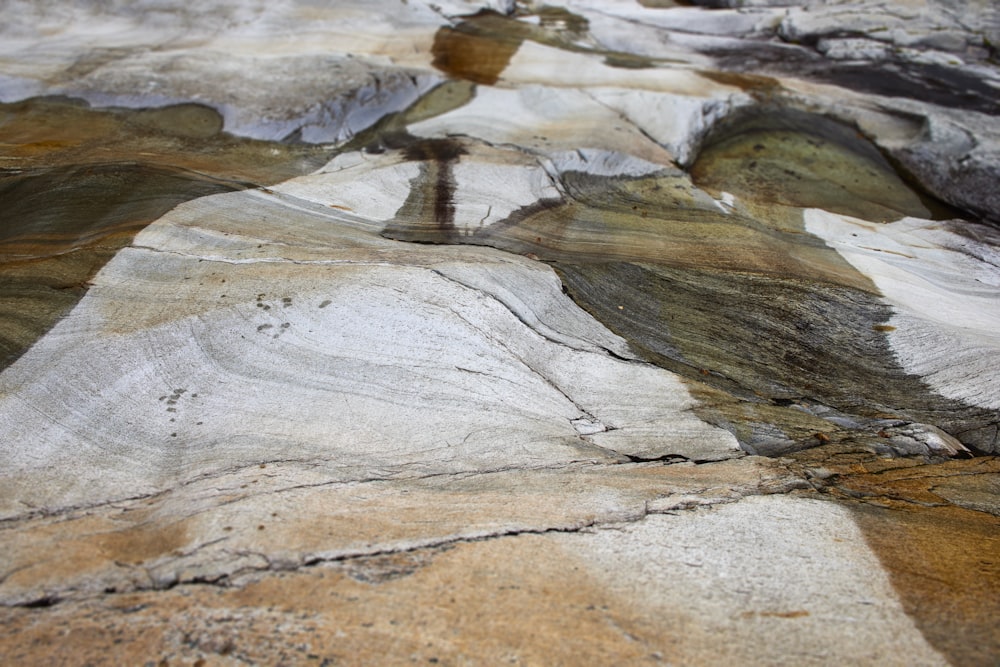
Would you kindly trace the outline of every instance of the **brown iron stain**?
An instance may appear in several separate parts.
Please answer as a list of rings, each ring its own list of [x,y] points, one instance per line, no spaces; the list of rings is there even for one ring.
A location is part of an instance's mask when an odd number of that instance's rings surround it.
[[[866,539],[885,567],[906,611],[929,642],[955,664],[992,666],[1000,655],[1000,635],[996,630],[1000,623],[1000,518],[985,513],[952,506],[928,507],[891,505],[887,508],[861,503],[852,503],[854,516]]]
[[[191,198],[279,181],[309,171],[325,161],[326,151],[316,147],[240,139],[221,132],[222,117],[211,108],[190,104],[154,109],[92,109],[82,101],[63,98],[37,98],[0,106],[0,156],[6,169],[0,170],[0,203],[4,224],[0,234],[0,370],[10,364],[76,304],[99,269],[141,229],[178,204]]]
[[[771,94],[780,91],[782,87],[779,81],[773,77],[729,71],[713,70],[699,70],[698,74],[719,84],[737,87],[748,93]]]
[[[436,34],[432,48],[433,66],[453,77],[488,85],[495,84],[524,40],[529,40],[557,48],[580,52],[592,52],[611,57],[614,61],[634,65],[639,62],[635,57],[624,53],[588,49],[576,43],[586,34],[589,24],[587,19],[562,8],[543,5],[530,14],[538,18],[538,26],[488,10],[464,17],[463,21],[454,27],[442,27]]]
[[[791,455],[795,459],[825,470],[824,492],[849,507],[867,542],[885,568],[905,610],[931,645],[956,665],[993,666],[1000,655],[1000,581],[1000,457],[981,457],[928,464],[920,459],[887,459],[860,449],[821,448]]]
[[[418,554],[355,559],[333,567],[319,566],[288,573],[272,573],[239,587],[180,586],[169,590],[122,594],[86,601],[68,601],[43,610],[0,608],[0,652],[16,664],[142,664],[168,655],[170,664],[222,664],[228,655],[250,664],[323,664],[352,665],[385,664],[510,664],[515,657],[518,664],[639,664],[657,649],[669,658],[673,633],[681,632],[664,621],[648,622],[630,602],[610,594],[600,582],[591,580],[549,536],[528,536],[514,540],[475,542],[447,550],[425,550]],[[67,642],[61,633],[72,626],[74,642]]]
[[[436,34],[432,48],[432,65],[450,76],[486,85],[494,85],[524,40],[524,34],[510,34],[488,29],[497,24],[503,25],[506,20],[493,12],[483,11],[455,27],[441,27]]]
[[[456,184],[453,173],[453,166],[467,151],[461,142],[453,139],[426,139],[413,141],[405,146],[402,152],[406,160],[421,162],[421,172],[411,183],[410,194],[396,215],[396,220],[383,231],[383,236],[404,241],[446,243],[454,240],[455,203],[454,198]]]

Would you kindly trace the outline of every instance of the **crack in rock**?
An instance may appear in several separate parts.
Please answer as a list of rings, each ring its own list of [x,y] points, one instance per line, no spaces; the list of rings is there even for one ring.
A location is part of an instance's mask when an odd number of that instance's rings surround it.
[[[182,548],[165,560],[149,564],[114,563],[117,574],[101,575],[97,578],[105,583],[101,590],[71,584],[63,587],[46,586],[43,590],[5,596],[0,602],[0,606],[35,608],[52,606],[62,601],[147,590],[165,590],[183,585],[203,585],[225,587],[239,586],[256,576],[270,572],[289,571],[374,557],[414,553],[475,542],[521,536],[609,529],[640,521],[652,514],[669,514],[736,502],[751,496],[790,492],[811,487],[803,477],[794,477],[784,466],[772,466],[779,478],[723,488],[703,487],[642,502],[629,508],[620,508],[601,516],[582,517],[568,522],[545,525],[523,525],[494,530],[474,530],[464,534],[404,540],[398,545],[372,544],[366,547],[329,552],[317,551],[294,553],[269,552],[254,548],[235,548],[226,546],[230,538],[222,537]],[[654,462],[678,463],[678,457],[662,457]],[[30,565],[4,574],[6,579]],[[725,462],[704,462],[718,466]]]

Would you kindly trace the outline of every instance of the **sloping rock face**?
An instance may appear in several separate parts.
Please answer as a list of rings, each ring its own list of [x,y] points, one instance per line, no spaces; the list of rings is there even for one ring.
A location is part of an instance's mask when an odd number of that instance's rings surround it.
[[[803,664],[994,665],[1000,658],[1000,262],[998,13],[991,3],[943,2],[680,5],[667,1],[425,2],[28,2],[5,0],[0,34],[0,586],[0,662],[15,664]]]

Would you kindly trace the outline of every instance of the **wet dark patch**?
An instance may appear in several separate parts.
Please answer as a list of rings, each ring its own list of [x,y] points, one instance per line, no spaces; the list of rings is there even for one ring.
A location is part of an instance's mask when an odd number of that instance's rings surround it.
[[[403,155],[407,160],[416,161],[424,161],[447,162],[454,161],[467,152],[459,141],[449,139],[427,139],[423,140],[416,140],[403,148]]]
[[[415,123],[434,117],[463,106],[473,99],[476,93],[476,86],[470,82],[464,81],[446,81],[428,92],[402,112],[404,125]]]
[[[413,141],[402,149],[405,159],[421,162],[421,172],[410,182],[410,194],[396,215],[396,219],[387,226],[382,234],[387,238],[415,242],[447,243],[455,241],[455,209],[454,196],[456,184],[452,169],[459,158],[467,153],[461,142],[451,139],[427,139]]]
[[[128,244],[139,230],[180,203],[198,197],[277,181],[309,171],[326,161],[328,151],[314,147],[297,147],[237,138],[221,132],[221,117],[210,108],[192,104],[155,109],[93,109],[80,100],[48,96],[0,106],[0,156],[8,168],[0,173],[0,210],[4,211],[0,231],[0,369],[10,364],[74,306],[89,288],[89,281],[117,251]]]
[[[828,117],[791,108],[775,106],[757,106],[738,110],[715,125],[710,133],[702,143],[701,149],[709,149],[743,134],[756,134],[763,135],[769,132],[790,132],[808,135],[816,141],[828,142],[852,152],[886,170],[890,168],[877,148],[859,134],[856,129]],[[754,151],[764,149],[754,141]]]
[[[746,92],[753,94],[773,94],[783,89],[780,83],[776,78],[754,74],[716,70],[698,70],[699,75],[723,85],[735,86]]]
[[[119,233],[133,233],[181,202],[191,198],[249,187],[249,183],[224,181],[184,170],[133,163],[112,163],[50,168],[0,173],[0,207],[4,210],[6,223],[0,230],[0,258],[15,259],[45,257]]]
[[[138,110],[128,117],[128,121],[145,130],[196,139],[206,139],[217,135],[222,132],[224,122],[221,114],[212,108],[197,104],[180,104],[161,108]]]
[[[378,154],[388,150],[406,148],[419,140],[408,132],[407,127],[411,124],[442,114],[465,105],[475,97],[476,85],[467,81],[448,81],[431,90],[405,110],[387,115],[340,147],[339,151],[345,153],[360,150],[372,154]]]
[[[1000,637],[995,630],[1000,620],[1000,458],[994,457],[928,463],[917,459],[887,459],[861,447],[825,447],[791,455],[824,494],[848,508],[870,547],[885,569],[904,609],[929,643],[954,665],[995,665],[1000,652]],[[821,468],[821,477],[810,473]]]
[[[539,18],[540,27],[551,36],[560,36],[564,42],[583,36],[589,30],[589,22],[585,17],[573,13],[563,7],[542,5],[534,12]]]
[[[941,220],[950,220],[959,218],[970,219],[982,218],[1000,226],[1000,212],[989,207],[983,208],[985,198],[977,193],[977,189],[984,194],[993,192],[991,174],[981,172],[970,179],[972,183],[958,178],[941,186],[941,182],[927,176],[928,165],[919,162],[907,164],[907,157],[912,152],[906,148],[893,153],[886,153],[887,160],[893,165],[901,179],[917,194],[923,205],[929,212],[928,219]],[[941,165],[936,162],[931,168],[940,171]],[[978,180],[979,189],[972,185]],[[963,163],[959,160],[959,171]],[[953,176],[956,172],[949,170]]]
[[[889,53],[888,58],[877,63],[829,60],[807,45],[756,42],[752,48],[703,48],[702,52],[713,57],[719,69],[765,75],[792,76],[838,85],[858,92],[927,102],[946,107],[971,110],[992,115],[1000,114],[1000,104],[996,90],[974,74],[957,65],[927,64],[905,61]]]
[[[890,221],[906,216],[929,218],[934,213],[899,175],[888,160],[854,128],[827,117],[772,105],[762,105],[735,113],[715,126],[703,143],[691,169],[692,180],[700,186],[716,192],[730,192],[745,200],[807,208],[817,208],[876,221]]]
[[[875,329],[890,318],[892,312],[876,295],[847,287],[761,275],[624,263],[572,265],[560,262],[555,267],[573,299],[612,330],[627,339],[640,354],[656,364],[745,401],[807,399],[862,418],[893,418],[936,425],[984,451],[992,444],[971,438],[964,430],[995,428],[1000,418],[995,411],[973,407],[933,394],[921,379],[902,370],[884,334]]]
[[[495,83],[527,35],[527,27],[519,29],[518,24],[495,12],[485,10],[468,18],[454,27],[441,27],[436,34],[432,48],[433,66],[450,76],[482,84],[491,85]]]
[[[23,603],[15,606],[33,609],[39,609],[52,607],[59,603],[60,599],[55,596],[44,596]]]
[[[908,98],[948,107],[969,110],[992,115],[1000,114],[997,90],[978,77],[960,68],[934,64],[900,63],[874,67],[869,64],[841,64],[816,71],[813,75],[823,81],[861,92],[890,97]]]
[[[90,279],[117,250],[127,245],[139,230],[185,200],[238,189],[246,184],[222,181],[182,170],[131,163],[116,163],[31,170],[0,175],[0,209],[4,210],[5,223],[0,230],[0,309],[6,322],[0,329],[0,368],[10,364],[62,316],[85,294]]]
[[[384,234],[391,238],[423,242],[477,244],[528,255],[553,265],[571,298],[635,348],[641,356],[690,380],[693,392],[715,407],[698,413],[705,419],[731,430],[749,452],[775,455],[844,438],[878,441],[871,420],[888,419],[936,424],[968,445],[988,452],[995,445],[998,414],[937,396],[917,377],[907,374],[898,364],[886,337],[890,308],[882,303],[875,288],[822,242],[803,231],[800,214],[780,224],[722,211],[678,173],[635,178],[610,178],[581,173],[561,174],[564,199],[538,202],[470,235],[460,235],[443,220],[441,198],[453,195],[449,187],[439,187],[438,157],[451,157],[451,147],[413,147],[407,155],[427,159],[409,199]],[[833,142],[852,159],[875,164],[882,156],[848,127],[819,123],[803,144]],[[802,401],[842,414],[841,422],[830,422],[803,412]],[[754,131],[798,127],[784,116],[760,119]],[[774,148],[766,138],[748,142],[748,152],[762,157]]]
[[[606,56],[604,60],[605,65],[612,67],[627,69],[647,69],[655,66],[656,62],[651,59],[635,55],[614,53]]]

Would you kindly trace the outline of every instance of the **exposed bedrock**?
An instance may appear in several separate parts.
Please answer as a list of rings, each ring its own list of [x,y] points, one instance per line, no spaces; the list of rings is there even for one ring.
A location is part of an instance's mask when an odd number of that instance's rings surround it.
[[[125,2],[0,0],[0,348],[0,662],[25,665],[484,664],[997,665],[1000,616],[1000,264],[996,9],[988,2],[803,3],[646,0],[445,0]]]
[[[742,401],[770,403],[770,419],[787,414],[785,426],[764,427],[767,417],[740,428],[716,413],[716,423],[728,423],[749,451],[771,454],[817,444],[830,436],[824,430],[851,432],[854,427],[873,440],[896,420],[935,425],[982,453],[997,447],[997,393],[991,384],[969,391],[959,389],[964,376],[980,377],[998,350],[992,318],[967,317],[962,330],[937,327],[932,344],[916,318],[899,327],[892,306],[879,294],[880,276],[842,258],[840,239],[820,234],[833,248],[815,238],[818,208],[843,217],[847,237],[858,238],[865,218],[885,224],[905,216],[924,218],[952,213],[948,207],[909,188],[879,151],[849,125],[789,108],[746,108],[719,124],[702,144],[689,176],[672,168],[651,165],[645,175],[626,174],[627,165],[593,158],[540,166],[481,144],[442,139],[415,141],[400,157],[420,163],[409,194],[384,234],[401,240],[489,245],[551,261],[575,300],[651,360],[693,380],[725,390]],[[925,231],[895,238],[883,253],[907,254],[899,249],[936,233],[935,242],[950,247],[956,289],[973,290],[978,277],[959,289],[964,272],[994,280],[991,251],[975,256],[976,241],[960,235],[961,226],[927,221]],[[507,168],[482,166],[483,172],[512,177],[504,192],[514,197],[518,161],[529,175],[524,182],[525,194],[539,203],[507,206],[508,218],[482,203],[480,216],[470,206],[480,195],[460,177],[477,161],[508,162]],[[946,343],[955,375],[928,385],[926,359]],[[915,280],[941,281],[947,274],[936,268],[930,276],[915,261],[898,268]],[[987,287],[972,308],[995,308],[996,296]]]

